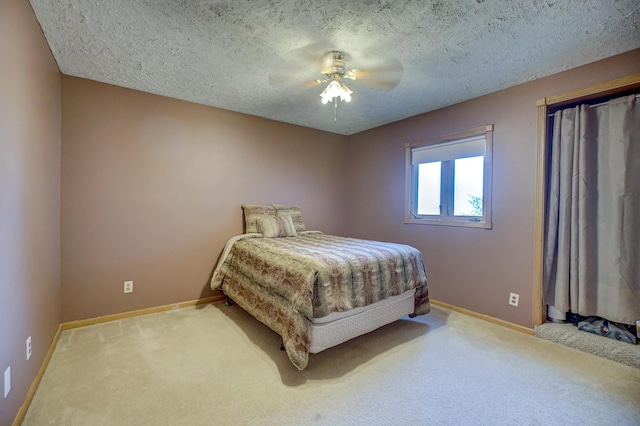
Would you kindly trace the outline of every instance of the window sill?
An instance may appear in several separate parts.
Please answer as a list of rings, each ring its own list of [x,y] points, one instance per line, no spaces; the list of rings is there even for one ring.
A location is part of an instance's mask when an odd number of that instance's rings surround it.
[[[404,223],[407,224],[430,225],[440,226],[461,227],[477,228],[481,228],[489,230],[492,229],[492,222],[485,222],[481,221],[477,222],[465,220],[446,220],[431,218],[426,219],[422,218],[405,218]]]

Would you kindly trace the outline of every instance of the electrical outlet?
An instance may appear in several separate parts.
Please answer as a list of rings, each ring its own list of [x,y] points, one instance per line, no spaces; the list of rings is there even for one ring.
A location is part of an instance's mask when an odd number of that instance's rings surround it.
[[[509,304],[513,306],[518,307],[519,303],[519,294],[514,293],[510,293],[509,300]]]
[[[133,281],[125,281],[124,284],[124,293],[132,293],[133,291]]]
[[[26,340],[26,359],[29,360],[31,356],[32,351],[31,344],[31,336],[29,336]]]
[[[11,388],[11,375],[10,366],[8,366],[4,373],[4,398],[6,398]]]

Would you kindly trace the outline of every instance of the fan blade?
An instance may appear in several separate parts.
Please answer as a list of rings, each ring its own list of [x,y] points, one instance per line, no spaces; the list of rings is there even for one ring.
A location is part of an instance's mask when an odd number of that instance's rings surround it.
[[[324,47],[319,43],[314,43],[297,48],[290,51],[280,58],[279,69],[269,74],[268,79],[270,85],[275,86],[287,86],[301,89],[304,88],[312,87],[318,84],[314,78],[321,79],[324,77],[320,71],[323,64]]]
[[[327,80],[321,71],[329,69],[334,65],[334,59],[333,52],[339,52],[343,55],[342,60],[347,71],[343,78],[350,79],[356,78],[356,85],[367,86],[384,90],[392,90],[400,83],[403,73],[403,67],[399,60],[387,57],[384,53],[377,53],[356,51],[351,54],[345,52],[338,46],[327,41],[308,44],[291,50],[281,58],[281,66],[279,70],[272,73],[268,76],[269,82],[272,86],[286,86],[292,88],[307,88],[312,87]]]
[[[360,84],[385,90],[391,90],[399,84],[403,75],[403,67],[399,60],[392,58],[385,58],[374,65],[363,68],[352,69],[356,76],[356,81]]]
[[[333,55],[331,54],[335,51],[342,53],[344,62],[348,62],[351,58],[351,56],[333,44],[328,42],[319,42],[305,45],[290,51],[285,55],[285,62],[299,62],[314,67],[314,69],[319,70],[326,68],[332,64]]]
[[[268,78],[270,86],[286,86],[290,88],[297,89],[304,89],[314,87],[321,83],[321,79],[314,80],[297,78],[293,75],[289,74],[271,74]]]
[[[312,87],[315,80],[310,79],[316,78],[321,80],[325,78],[321,71],[329,67],[332,62],[332,57],[331,53],[336,50],[330,42],[319,42],[305,45],[291,50],[281,57],[281,71],[275,71],[269,75],[269,83],[274,86],[285,84],[291,84],[292,81],[307,81]],[[344,60],[348,60],[350,56],[344,53]]]

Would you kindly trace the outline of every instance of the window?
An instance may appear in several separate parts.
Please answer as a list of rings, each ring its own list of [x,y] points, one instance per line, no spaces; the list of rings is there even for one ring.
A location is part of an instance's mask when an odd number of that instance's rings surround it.
[[[406,194],[405,223],[410,223],[491,228],[491,194],[492,144],[493,124],[483,127],[458,133],[424,143],[406,145]]]

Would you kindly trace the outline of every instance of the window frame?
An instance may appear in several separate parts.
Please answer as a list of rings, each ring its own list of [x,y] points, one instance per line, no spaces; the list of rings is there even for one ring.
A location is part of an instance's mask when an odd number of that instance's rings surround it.
[[[493,124],[447,135],[418,143],[405,143],[406,156],[405,175],[405,214],[404,223],[409,224],[467,227],[492,229],[491,195],[492,189],[492,174]],[[421,148],[447,144],[465,139],[484,136],[485,142],[483,180],[483,216],[479,218],[475,216],[455,216],[452,204],[449,212],[441,205],[440,215],[417,215],[418,186],[418,164],[412,164],[412,154],[414,150]],[[449,201],[453,200],[453,184],[454,174],[450,172],[454,167],[453,160],[442,162],[443,172],[441,186],[441,203],[445,198]]]

